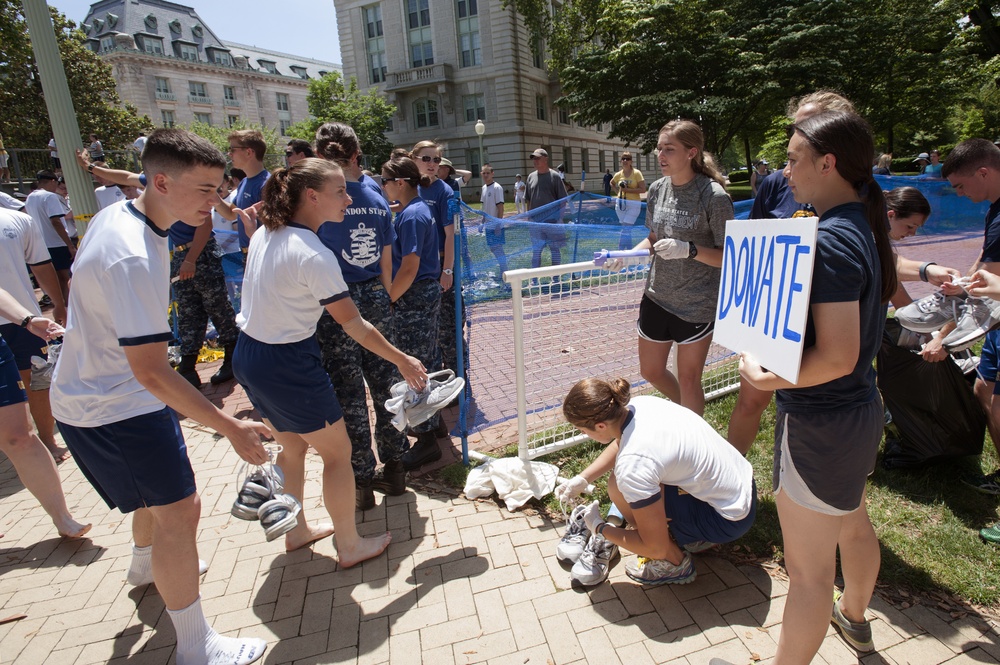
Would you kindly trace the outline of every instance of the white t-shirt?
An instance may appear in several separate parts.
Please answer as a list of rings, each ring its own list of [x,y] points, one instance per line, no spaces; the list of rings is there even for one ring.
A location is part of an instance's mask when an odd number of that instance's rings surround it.
[[[25,202],[25,210],[37,223],[45,239],[48,248],[65,247],[66,245],[53,226],[50,217],[63,217],[65,213],[65,208],[61,199],[57,194],[41,189],[37,189],[30,193]]]
[[[48,143],[48,147],[50,150],[50,157],[54,159],[58,159],[59,155],[56,147],[56,143],[53,137]]]
[[[483,185],[481,196],[482,209],[483,213],[491,216],[496,217],[496,211],[498,205],[502,206],[504,202],[504,194],[502,186],[495,182],[490,185]]]
[[[641,507],[660,497],[661,485],[675,486],[710,505],[727,520],[738,521],[749,513],[753,497],[753,470],[751,464],[729,443],[698,415],[684,407],[654,396],[639,396],[631,399],[628,409],[634,414],[622,434],[614,469],[617,482],[624,498],[632,508]]]
[[[213,234],[221,250],[225,254],[240,252],[238,235],[234,227],[236,222],[227,220],[213,208],[212,215]],[[229,204],[234,200],[236,193],[235,189],[223,200]]]
[[[41,315],[27,269],[25,264],[36,265],[51,261],[43,236],[32,218],[24,213],[0,208],[0,287],[9,292],[16,301],[35,315]],[[0,325],[19,322],[13,322],[0,316]]]
[[[281,344],[297,342],[314,335],[325,305],[350,296],[336,257],[311,229],[299,225],[282,226],[274,231],[261,227],[251,237],[243,280],[241,308],[236,320],[242,331],[257,341],[270,344]]]
[[[125,195],[119,187],[114,186],[102,186],[95,189],[94,192],[99,211],[106,208],[117,202],[123,201],[126,199]]]
[[[24,202],[0,190],[0,208],[4,208],[14,210],[22,210],[25,206]]]
[[[139,136],[133,143],[135,150],[141,153],[147,141],[147,137],[143,136]]]
[[[165,405],[136,380],[122,347],[170,341],[173,337],[168,321],[169,291],[169,256],[166,231],[158,228],[129,201],[114,205],[100,212],[93,218],[75,259],[73,288],[69,300],[67,330],[50,391],[51,410],[58,421],[80,427],[96,427],[161,410]]]

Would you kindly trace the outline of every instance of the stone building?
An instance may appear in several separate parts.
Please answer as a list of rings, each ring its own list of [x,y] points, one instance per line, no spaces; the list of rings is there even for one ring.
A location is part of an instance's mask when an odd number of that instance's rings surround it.
[[[216,125],[231,125],[238,120],[272,127],[284,136],[290,124],[307,119],[307,80],[341,68],[336,64],[221,40],[191,7],[160,0],[103,0],[92,4],[82,27],[93,50],[112,66],[118,92],[122,99],[131,102],[157,126],[183,125],[198,121]]]
[[[564,162],[573,185],[579,188],[581,172],[586,171],[588,191],[601,191],[601,176],[606,170],[617,171],[622,143],[607,138],[608,126],[582,126],[570,120],[568,111],[553,106],[560,93],[559,81],[545,69],[543,59],[531,51],[528,31],[513,8],[503,9],[500,2],[481,0],[334,0],[345,77],[356,76],[360,87],[376,86],[398,109],[386,136],[396,145],[407,148],[424,139],[436,139],[446,147],[446,156],[458,166],[472,171],[477,178],[480,164],[476,123],[481,118],[486,127],[483,139],[485,158],[495,166],[498,180],[511,196],[515,173],[526,175],[532,170],[529,153],[539,146],[549,151],[552,169]],[[654,165],[650,156],[640,156],[635,165],[646,172]]]

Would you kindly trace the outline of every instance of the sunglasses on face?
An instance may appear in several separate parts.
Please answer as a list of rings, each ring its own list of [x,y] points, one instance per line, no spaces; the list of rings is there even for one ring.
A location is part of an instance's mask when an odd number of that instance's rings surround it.
[[[228,153],[232,153],[238,150],[247,148],[247,146],[230,146],[227,151]]]
[[[424,155],[426,156],[420,156],[420,160],[425,163],[433,162],[439,165],[442,159],[441,157],[433,157]]]
[[[289,157],[294,155],[295,153],[292,151],[286,151],[285,153],[286,157]]]
[[[401,181],[407,181],[407,178],[403,178],[389,177],[379,176],[381,183],[383,186],[390,182]]]
[[[632,158],[626,157],[623,158],[622,157],[620,161],[624,162],[627,161],[632,161]]]

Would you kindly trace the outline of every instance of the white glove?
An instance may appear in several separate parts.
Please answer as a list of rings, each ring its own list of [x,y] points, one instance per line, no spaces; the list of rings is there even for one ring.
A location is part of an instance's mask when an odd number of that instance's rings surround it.
[[[595,501],[588,505],[583,513],[583,517],[587,527],[592,534],[596,533],[597,527],[605,521],[600,514],[599,502],[595,500]]]
[[[682,241],[672,238],[666,238],[656,242],[653,247],[654,253],[659,257],[666,260],[680,259],[689,257],[690,251],[690,243],[686,241]]]
[[[588,484],[587,480],[580,475],[576,475],[571,479],[560,484],[555,490],[555,496],[561,502],[566,503],[580,495],[585,491]]]

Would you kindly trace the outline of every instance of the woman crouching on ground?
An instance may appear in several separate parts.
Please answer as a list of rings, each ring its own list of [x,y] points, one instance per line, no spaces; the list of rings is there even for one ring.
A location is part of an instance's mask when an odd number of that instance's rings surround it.
[[[326,221],[341,222],[351,201],[341,167],[328,161],[309,157],[286,169],[278,169],[264,186],[260,215],[264,228],[253,235],[248,252],[243,288],[242,310],[236,319],[241,331],[234,358],[234,373],[284,449],[277,459],[285,474],[285,491],[300,500],[303,495],[305,454],[311,445],[323,458],[323,499],[335,527],[339,564],[345,568],[380,554],[389,545],[390,533],[362,539],[355,528],[355,485],[351,462],[351,444],[333,387],[322,365],[320,350],[315,336],[317,323],[324,308],[355,342],[395,364],[406,381],[415,389],[422,389],[427,379],[421,362],[393,347],[374,327],[361,318],[350,296],[337,259],[315,233]],[[300,513],[297,526],[286,535],[286,549],[292,550],[330,534],[329,527],[309,527]]]
[[[757,502],[752,466],[740,453],[699,416],[681,405],[653,396],[638,396],[630,400],[630,383],[621,378],[608,382],[590,377],[575,384],[563,402],[563,413],[567,420],[585,434],[608,447],[583,472],[556,489],[556,495],[565,501],[582,493],[587,485],[610,471],[608,490],[611,499],[620,509],[630,527],[622,529],[602,521],[596,501],[583,514],[593,538],[603,539],[637,554],[639,560],[625,564],[628,577],[643,584],[685,583],[693,580],[696,572],[689,552],[736,540],[748,531],[754,520]]]

